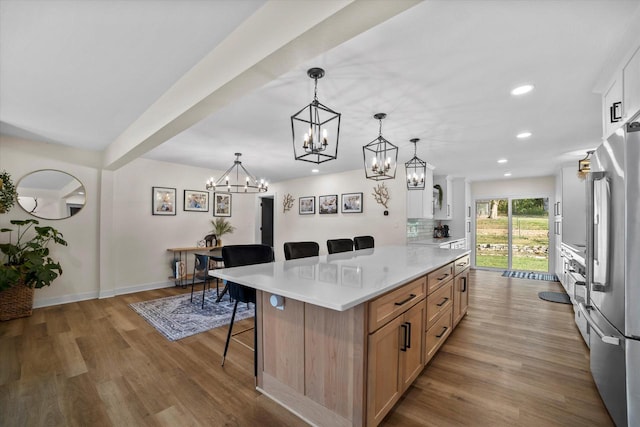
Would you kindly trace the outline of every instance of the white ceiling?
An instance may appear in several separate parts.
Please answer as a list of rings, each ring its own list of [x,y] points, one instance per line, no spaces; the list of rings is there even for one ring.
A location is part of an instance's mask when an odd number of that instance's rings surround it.
[[[305,58],[261,86],[216,109],[213,114],[147,152],[142,157],[224,170],[233,163],[233,152],[242,152],[244,164],[251,172],[272,182],[311,175],[312,164],[293,160],[290,116],[313,99],[313,81],[306,76],[306,69],[320,65],[327,73],[318,83],[318,100],[343,114],[338,159],[319,166],[321,174],[362,168],[362,147],[377,136],[378,124],[372,114],[386,112],[382,135],[400,147],[399,161],[405,162],[414,154],[409,139],[419,137],[418,156],[436,166],[436,172],[480,180],[502,178],[505,171],[512,171],[512,178],[551,175],[559,165],[584,157],[585,150],[599,145],[601,134],[600,96],[592,91],[604,71],[612,69],[611,60],[619,60],[621,46],[627,46],[630,25],[640,12],[640,0],[572,1],[425,1],[311,59]],[[261,7],[262,1],[37,1],[0,1],[0,129],[1,133],[96,150],[105,150],[184,74],[224,40],[237,26]],[[516,99],[508,91],[521,83],[534,83],[536,90]],[[534,134],[528,141],[518,141],[514,135],[526,129]],[[507,164],[497,164],[498,158],[508,158]],[[235,55],[244,55],[241,45]]]

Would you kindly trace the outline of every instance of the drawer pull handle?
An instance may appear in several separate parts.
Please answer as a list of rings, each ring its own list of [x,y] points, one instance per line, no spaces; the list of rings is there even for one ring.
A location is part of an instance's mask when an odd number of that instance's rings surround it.
[[[457,264],[457,266],[462,267],[467,265],[467,262],[464,262]]]
[[[403,331],[403,335],[402,346],[400,349],[401,351],[406,352],[407,348],[407,336],[408,334],[407,325],[408,324],[404,323],[400,325]]]
[[[449,276],[449,273],[446,273],[446,274],[436,279],[440,281],[445,279],[445,278]]]
[[[440,334],[436,335],[436,338],[441,338],[445,333],[448,329],[448,327],[446,326],[444,327],[443,328],[443,329]]]
[[[397,302],[393,303],[397,306],[399,306],[403,305],[411,300],[417,296],[414,294],[410,294],[408,298],[400,302]]]
[[[448,297],[445,297],[441,303],[435,304],[439,307],[443,306],[449,299]]]

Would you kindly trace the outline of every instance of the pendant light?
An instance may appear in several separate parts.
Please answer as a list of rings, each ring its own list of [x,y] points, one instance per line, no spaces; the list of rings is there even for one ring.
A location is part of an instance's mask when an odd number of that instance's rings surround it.
[[[378,113],[373,116],[379,123],[379,133],[378,137],[363,147],[363,155],[366,178],[377,181],[395,178],[397,163],[398,148],[382,136],[382,120],[387,117],[385,113]]]
[[[295,159],[318,164],[336,159],[338,146],[341,114],[320,103],[317,98],[317,81],[325,75],[325,71],[321,68],[312,68],[307,71],[308,76],[314,80],[314,100],[292,116],[291,121],[294,155]]]
[[[206,189],[210,191],[236,193],[255,193],[266,192],[268,189],[268,183],[262,178],[259,182],[256,177],[246,170],[239,159],[242,153],[235,153],[236,158],[233,165],[223,173],[221,177],[216,182],[212,176],[206,183]]]
[[[417,156],[417,146],[418,138],[414,138],[410,140],[414,145],[414,154],[413,158],[405,163],[407,186],[407,190],[425,190],[425,178],[427,163],[419,158]]]

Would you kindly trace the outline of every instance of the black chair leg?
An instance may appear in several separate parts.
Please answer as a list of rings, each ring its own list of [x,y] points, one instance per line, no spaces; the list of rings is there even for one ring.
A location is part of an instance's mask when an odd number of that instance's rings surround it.
[[[228,348],[230,341],[231,338],[233,325],[236,313],[237,307],[239,302],[240,301],[236,300],[234,306],[230,323],[227,337],[224,350],[222,361],[222,366],[224,366],[224,364]]]
[[[203,288],[202,303],[201,308],[204,309],[205,298],[206,288],[208,280],[209,279],[205,279],[205,281],[203,283]]]

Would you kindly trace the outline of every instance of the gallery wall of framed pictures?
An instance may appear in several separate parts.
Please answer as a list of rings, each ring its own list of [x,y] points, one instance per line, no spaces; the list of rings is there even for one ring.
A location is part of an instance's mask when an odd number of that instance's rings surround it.
[[[152,189],[152,214],[163,216],[175,216],[178,210],[177,201],[177,188],[153,186]],[[209,212],[210,208],[210,195],[208,191],[191,190],[185,189],[183,192],[183,211],[188,212]],[[231,217],[232,197],[231,193],[213,193],[213,216]]]
[[[363,192],[357,192],[355,193],[342,193],[339,198],[337,194],[322,195],[318,196],[318,213],[322,215],[329,214],[337,214],[339,210],[342,213],[363,213]],[[299,197],[299,215],[312,215],[316,213],[316,196]]]

